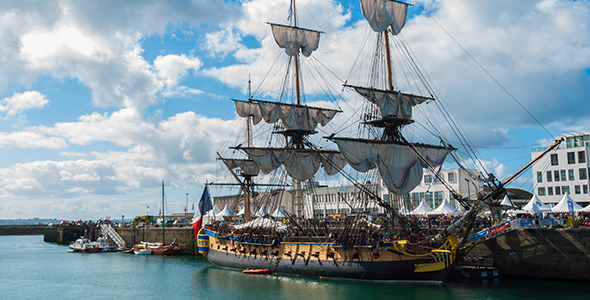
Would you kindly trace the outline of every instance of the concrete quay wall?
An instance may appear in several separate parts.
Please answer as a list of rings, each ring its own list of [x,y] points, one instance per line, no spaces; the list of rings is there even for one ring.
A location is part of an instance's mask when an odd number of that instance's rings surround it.
[[[167,244],[171,243],[175,240],[179,246],[181,254],[197,254],[196,245],[196,241],[192,227],[166,227],[164,234],[164,243]],[[152,242],[162,242],[162,227],[156,227],[140,228],[134,227],[125,227],[121,228],[114,228],[117,232],[124,240],[128,248],[141,241]]]
[[[577,280],[590,281],[590,229],[582,228],[565,229],[533,228],[525,228],[516,230],[476,246],[467,256],[494,258],[494,264],[500,271],[502,275],[533,277],[540,278]]]

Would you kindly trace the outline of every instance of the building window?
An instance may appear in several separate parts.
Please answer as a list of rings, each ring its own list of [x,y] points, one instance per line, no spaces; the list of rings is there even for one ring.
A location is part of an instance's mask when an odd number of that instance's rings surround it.
[[[455,175],[457,174],[453,173],[448,173],[448,181],[451,182],[456,182],[456,177]]]
[[[587,169],[585,168],[580,168],[579,171],[579,179],[582,180],[588,179],[587,178]]]
[[[551,154],[551,165],[556,166],[554,165],[558,165],[558,158],[557,154]]]
[[[574,177],[574,170],[572,169],[568,169],[568,180],[572,181],[575,180]]]
[[[548,187],[547,189],[548,195],[551,195],[549,196],[553,195],[553,187]]]
[[[583,192],[583,194],[588,194],[588,185],[584,185],[582,186]]]
[[[539,187],[538,190],[538,195],[541,196],[545,196],[545,187]]]
[[[542,172],[537,172],[537,182],[542,182]]]
[[[429,192],[425,193],[425,202],[431,206],[432,207],[434,207],[435,204],[433,200],[433,194],[432,192]]]
[[[559,171],[557,170],[555,170],[554,173],[554,178],[556,182],[560,181]]]
[[[560,175],[561,181],[565,181],[567,180],[566,177],[566,171],[564,170],[560,170]]]
[[[424,183],[428,184],[432,182],[432,175],[430,174],[426,175],[424,175]]]
[[[568,152],[567,155],[568,164],[575,164],[575,152]]]
[[[580,194],[581,192],[581,190],[580,185],[576,185],[574,186],[575,194]]]
[[[555,189],[555,195],[561,195],[561,188],[558,186],[556,186]]]
[[[585,163],[586,161],[585,151],[579,151],[578,154],[578,163]]]
[[[565,194],[567,192],[569,194],[571,194],[569,186],[562,186],[562,194]]]
[[[552,180],[552,172],[550,171],[546,171],[547,182],[551,182]]]
[[[444,197],[444,192],[442,191],[435,191],[434,194],[434,198],[435,200],[439,200],[442,201]]]

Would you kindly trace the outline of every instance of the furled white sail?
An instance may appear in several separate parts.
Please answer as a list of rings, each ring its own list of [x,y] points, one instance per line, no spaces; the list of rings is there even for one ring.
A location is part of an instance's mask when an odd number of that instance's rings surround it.
[[[236,110],[239,116],[244,117],[252,116],[255,126],[262,118],[268,123],[275,123],[281,120],[286,129],[293,130],[301,130],[314,131],[318,123],[324,126],[334,117],[338,110],[310,107],[306,105],[300,105],[261,101],[250,102],[235,100]]]
[[[407,13],[407,8],[408,4],[396,1],[388,0],[361,0],[361,5],[363,13],[371,28],[376,32],[381,32],[385,30],[390,26],[391,26],[393,34],[397,35],[405,25]]]
[[[381,177],[390,192],[397,194],[404,194],[409,192],[417,186],[421,182],[424,165],[414,149],[407,145],[383,143],[369,143],[363,140],[344,139],[334,138],[334,142],[338,145],[340,151],[350,166],[360,172],[366,172],[377,167]],[[432,167],[436,167],[442,164],[447,155],[452,149],[440,147],[426,147],[417,145],[415,148],[426,162]]]
[[[313,51],[317,49],[319,44],[320,32],[312,30],[277,24],[270,24],[271,26],[274,38],[279,47],[284,48],[287,55],[292,56],[296,55],[301,51],[302,54],[307,57],[311,55]]]
[[[251,176],[255,176],[259,174],[260,170],[257,164],[253,160],[241,159],[227,159],[223,158],[224,161],[229,169],[233,169],[240,168],[242,171],[244,175]]]
[[[305,150],[299,151],[295,149],[259,148],[242,148],[251,159],[255,161],[265,174],[283,165],[288,175],[295,179],[303,181],[313,178],[321,164],[328,175],[333,175],[340,171],[346,164],[346,162],[340,153],[333,151],[313,151]]]
[[[412,119],[412,114],[413,106],[420,104],[428,100],[433,100],[433,98],[419,96],[393,91],[386,91],[375,89],[353,86],[348,86],[355,89],[356,91],[370,102],[376,104],[382,117],[394,117],[404,119]]]
[[[236,109],[238,115],[245,118],[248,117],[252,117],[252,122],[255,126],[256,125],[262,120],[262,114],[260,110],[259,106],[257,102],[243,101],[235,101]]]

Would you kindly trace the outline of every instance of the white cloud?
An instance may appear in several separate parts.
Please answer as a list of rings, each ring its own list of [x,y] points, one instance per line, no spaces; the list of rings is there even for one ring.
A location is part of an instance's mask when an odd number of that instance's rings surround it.
[[[60,149],[68,146],[64,138],[53,136],[46,136],[37,132],[27,131],[20,131],[18,132],[14,132],[8,133],[4,132],[0,132],[0,148],[8,148],[12,147],[17,148],[37,148]]]
[[[190,58],[183,54],[181,55],[172,55],[158,56],[153,63],[159,75],[168,86],[175,86],[179,84],[181,79],[187,75],[189,70],[198,71],[202,64],[202,62],[197,58]]]
[[[22,111],[37,108],[41,108],[45,106],[49,101],[40,92],[36,91],[26,91],[28,92],[14,94],[11,98],[5,98],[0,101],[0,112],[5,112],[9,116],[13,116]]]

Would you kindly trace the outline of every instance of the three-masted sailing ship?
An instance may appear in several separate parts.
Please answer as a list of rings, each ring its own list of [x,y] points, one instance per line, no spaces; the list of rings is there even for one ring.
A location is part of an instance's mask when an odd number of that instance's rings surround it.
[[[289,217],[290,232],[284,224],[271,221],[249,226],[248,222],[237,227],[223,226],[208,226],[199,231],[199,249],[211,263],[220,267],[235,269],[269,269],[272,273],[374,280],[444,280],[456,261],[458,248],[457,236],[449,234],[418,242],[410,239],[410,232],[418,230],[396,212],[396,207],[383,199],[374,191],[357,182],[358,189],[385,208],[391,219],[378,227],[358,215],[331,229],[326,227],[319,233],[303,215],[302,182],[310,182],[321,167],[327,175],[341,174],[347,164],[357,171],[364,172],[377,168],[381,179],[391,194],[400,196],[408,192],[420,183],[424,169],[440,166],[453,147],[446,145],[439,146],[408,142],[402,134],[401,129],[412,122],[412,107],[434,99],[394,90],[391,78],[385,88],[376,86],[366,87],[347,85],[364,97],[379,114],[378,118],[364,121],[364,125],[375,127],[381,136],[374,139],[346,138],[333,135],[329,137],[341,151],[323,149],[311,143],[309,137],[315,134],[318,124],[325,126],[341,110],[309,106],[301,102],[300,56],[309,56],[318,48],[320,32],[298,27],[296,13],[295,1],[292,1],[290,25],[270,24],[275,41],[287,54],[295,76],[295,101],[288,103],[250,99],[246,101],[235,100],[236,111],[240,117],[246,118],[255,125],[263,120],[274,125],[274,134],[282,136],[285,143],[283,147],[252,147],[248,138],[248,145],[234,147],[247,155],[245,159],[227,159],[220,157],[229,170],[241,169],[240,177],[232,171],[246,195],[246,221],[250,220],[250,202],[254,177],[261,172],[268,173],[278,169],[283,170],[293,182],[295,192],[296,215]],[[389,39],[400,32],[405,23],[408,4],[386,0],[361,0],[363,13],[384,47],[389,62]],[[393,72],[389,68],[387,77]]]

